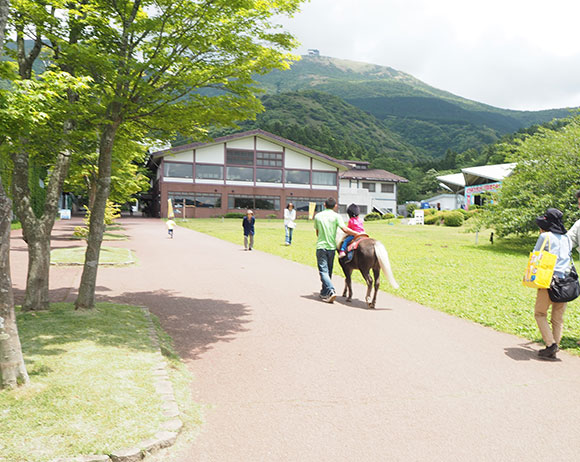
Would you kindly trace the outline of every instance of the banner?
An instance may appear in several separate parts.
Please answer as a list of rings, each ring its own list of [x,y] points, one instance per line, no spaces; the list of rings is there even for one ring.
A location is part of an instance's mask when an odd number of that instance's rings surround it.
[[[309,202],[309,212],[308,216],[311,221],[313,219],[316,207],[316,202]]]
[[[168,199],[168,212],[167,217],[171,219],[175,218],[174,212],[171,199]]]

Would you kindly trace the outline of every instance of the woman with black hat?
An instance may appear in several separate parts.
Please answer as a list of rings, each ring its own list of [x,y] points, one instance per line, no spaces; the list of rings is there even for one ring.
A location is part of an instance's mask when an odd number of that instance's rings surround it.
[[[536,218],[536,224],[540,227],[541,233],[536,243],[534,252],[544,248],[557,256],[553,277],[563,278],[570,270],[570,263],[571,245],[562,221],[563,214],[559,209],[549,208],[544,215]],[[535,318],[546,347],[537,353],[542,358],[555,358],[562,335],[563,317],[567,303],[557,303],[551,301],[547,289],[538,289],[535,307]],[[552,304],[551,327],[547,319],[547,311]]]

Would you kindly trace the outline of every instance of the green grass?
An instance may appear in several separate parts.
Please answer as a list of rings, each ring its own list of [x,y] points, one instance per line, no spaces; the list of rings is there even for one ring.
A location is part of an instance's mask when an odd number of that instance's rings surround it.
[[[521,282],[530,251],[536,238],[498,240],[492,245],[489,241],[489,232],[479,233],[479,245],[475,245],[475,234],[465,233],[465,228],[454,228],[435,226],[406,226],[394,220],[389,223],[383,221],[365,223],[365,227],[371,236],[381,241],[388,250],[394,274],[401,287],[396,291],[382,278],[381,289],[399,296],[504,332],[512,333],[531,340],[540,340],[533,314],[536,291],[523,286]],[[284,228],[281,220],[256,220],[255,249],[271,253],[307,265],[316,266],[315,253],[315,234],[312,222],[299,221],[294,233],[292,246],[284,246]],[[196,219],[177,222],[181,226],[186,227],[243,245],[243,238],[240,220]],[[580,353],[580,347],[575,343],[580,334],[579,300],[569,304],[566,314],[562,347]],[[335,262],[335,273],[341,272],[340,266]],[[355,292],[354,297],[362,299],[364,294]],[[361,276],[356,272],[355,278],[363,283]],[[342,283],[338,289],[342,292]]]
[[[0,462],[46,461],[61,457],[70,457],[85,454],[107,454],[114,450],[131,446],[155,434],[163,420],[161,403],[154,390],[152,369],[156,362],[148,331],[148,322],[140,308],[126,305],[98,304],[95,310],[88,312],[75,312],[71,304],[53,304],[48,312],[18,313],[18,324],[31,384],[16,390],[0,392]]]
[[[74,247],[72,248],[59,248],[51,251],[51,263],[57,265],[84,265],[86,247]],[[101,247],[99,262],[99,265],[127,265],[135,263],[135,258],[131,250],[121,248],[105,247]]]
[[[11,225],[11,230],[17,230],[22,228],[20,227],[22,227],[20,222],[12,222]]]

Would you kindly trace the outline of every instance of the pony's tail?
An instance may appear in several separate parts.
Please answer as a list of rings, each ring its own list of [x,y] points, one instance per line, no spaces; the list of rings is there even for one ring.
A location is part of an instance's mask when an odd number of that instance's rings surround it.
[[[399,285],[395,279],[391,268],[387,250],[381,242],[376,241],[374,247],[376,256],[379,262],[380,266],[393,288],[398,289]]]

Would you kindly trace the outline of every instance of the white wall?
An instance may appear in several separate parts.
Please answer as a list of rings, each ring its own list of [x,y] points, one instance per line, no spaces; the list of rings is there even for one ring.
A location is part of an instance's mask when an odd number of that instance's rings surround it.
[[[196,163],[225,164],[224,149],[224,143],[213,145],[196,149],[195,155],[195,159]]]
[[[186,162],[193,163],[193,150],[189,150],[189,151],[180,152],[175,154],[170,154],[164,157],[164,160],[169,161],[182,162]]]
[[[259,137],[257,137],[256,146],[257,150],[260,151],[269,151],[282,152],[283,148],[279,145],[266,140],[262,139]]]
[[[254,137],[247,137],[249,138],[245,138],[231,141],[227,142],[227,147],[229,148],[248,149],[253,150],[254,148]]]
[[[292,169],[310,169],[310,157],[304,155],[290,149],[285,149],[285,168]]]
[[[331,171],[336,172],[337,168],[330,165],[324,163],[316,159],[313,159],[312,164],[312,169],[314,170]]]

